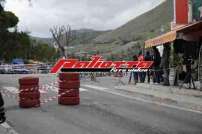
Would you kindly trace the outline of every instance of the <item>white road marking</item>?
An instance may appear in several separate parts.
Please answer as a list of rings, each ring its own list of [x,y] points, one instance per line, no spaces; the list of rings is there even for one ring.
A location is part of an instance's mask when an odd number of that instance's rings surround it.
[[[15,87],[3,87],[3,89],[5,89],[12,93],[17,94],[19,93],[19,89]],[[40,93],[45,94],[43,93],[47,93],[47,92],[41,89],[40,90],[39,89]]]
[[[80,88],[81,93],[82,92],[86,91],[88,90],[84,88]]]
[[[86,87],[96,89],[102,90],[106,90],[107,88],[97,86],[91,85],[83,85]]]
[[[15,87],[3,87],[3,89],[5,89],[12,93],[16,94],[19,93],[19,89],[18,89]]]
[[[59,91],[58,87],[52,86],[48,86],[49,89],[54,92],[58,93],[58,89]],[[81,92],[87,91],[87,89],[81,88],[80,89]]]
[[[189,108],[184,108],[172,105],[160,103],[161,102],[154,102],[140,98],[134,97],[127,95],[112,91],[110,91],[110,89],[102,87],[95,86],[91,85],[84,85],[82,86],[86,87],[100,91],[106,92],[111,94],[127,98],[134,100],[141,101],[147,103],[154,104],[166,107],[175,109],[185,111],[192,112],[200,114],[202,114],[202,112],[197,110],[187,109]]]
[[[40,93],[43,94],[47,93],[47,92],[41,89],[39,89]]]
[[[5,122],[6,123],[1,124],[1,125],[5,130],[6,128],[6,134],[20,134],[16,132],[9,124]]]
[[[45,87],[52,91],[58,93],[58,88],[54,86],[47,85],[47,87]]]
[[[15,87],[2,87],[12,93],[17,94],[19,93],[19,89]],[[45,87],[52,91],[58,93],[58,88],[54,86],[49,86]],[[46,91],[45,91],[42,89],[40,89],[40,93],[44,94],[48,92]],[[86,91],[87,91],[87,89],[81,88],[80,89],[81,92]],[[94,86],[94,88],[95,88],[95,87]]]

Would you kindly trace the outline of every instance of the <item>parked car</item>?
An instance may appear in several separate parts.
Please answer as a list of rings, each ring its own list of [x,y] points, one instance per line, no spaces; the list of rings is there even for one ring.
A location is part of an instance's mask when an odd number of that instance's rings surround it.
[[[33,72],[31,70],[27,69],[26,68],[24,65],[13,65],[12,70],[14,74],[30,74]]]
[[[13,66],[9,65],[5,64],[7,65],[0,65],[0,73],[3,74],[12,74],[13,73],[12,68],[12,67]]]
[[[50,72],[51,67],[49,65],[45,64],[40,64],[37,69],[39,73],[46,74]]]
[[[0,65],[0,74],[4,74],[4,69],[3,65]]]
[[[24,64],[24,60],[19,58],[15,58],[17,59],[13,59],[11,63],[12,64],[17,64],[20,65],[18,64],[23,65]]]

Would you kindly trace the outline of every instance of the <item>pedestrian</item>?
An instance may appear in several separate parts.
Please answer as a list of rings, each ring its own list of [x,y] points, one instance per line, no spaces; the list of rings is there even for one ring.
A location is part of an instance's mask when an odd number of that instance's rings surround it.
[[[129,80],[128,84],[132,83],[131,82],[132,76],[134,79],[134,83],[136,84],[138,81],[138,73],[136,72],[130,72]],[[134,55],[133,57],[133,61],[138,61],[137,55]]]
[[[151,56],[149,51],[147,51],[145,56],[144,59],[146,61],[153,61],[152,56]],[[147,77],[147,82],[150,83],[150,76],[151,72],[150,71],[150,67],[146,73]]]
[[[160,73],[161,71],[160,70],[161,58],[159,50],[155,47],[153,47],[153,55],[154,53],[153,58],[154,63],[153,66],[154,71],[153,74],[153,82],[156,83],[160,83],[161,78]]]
[[[6,120],[4,108],[4,102],[1,92],[0,95],[0,124],[4,123]]]
[[[145,73],[141,71],[137,74],[139,74],[140,82],[140,83],[144,83],[145,77]],[[138,61],[144,61],[144,56],[140,50],[138,57]]]

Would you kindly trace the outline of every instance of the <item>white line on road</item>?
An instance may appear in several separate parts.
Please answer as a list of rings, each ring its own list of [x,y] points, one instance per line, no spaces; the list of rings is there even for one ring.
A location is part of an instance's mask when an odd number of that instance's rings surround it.
[[[9,124],[5,122],[6,123],[1,124],[1,125],[5,130],[6,128],[6,133],[4,134],[20,134],[16,132]]]
[[[19,93],[18,89],[15,87],[3,87],[3,89],[5,89],[12,93],[16,94]]]
[[[46,88],[52,91],[57,93],[58,92],[58,88],[54,86],[48,85],[47,84]]]
[[[58,93],[58,89],[59,91],[58,87],[52,86],[48,86],[49,89],[54,92]],[[81,92],[87,91],[87,89],[81,88],[80,89]]]
[[[83,85],[86,87],[95,89],[102,90],[106,90],[107,88],[97,86],[93,85]]]
[[[41,89],[39,89],[40,93],[44,94],[47,93],[47,92]]]
[[[106,92],[111,94],[127,98],[134,100],[141,101],[146,103],[155,104],[166,107],[175,109],[185,111],[192,112],[200,114],[202,114],[202,113],[201,111],[189,109],[176,106],[167,104],[159,103],[160,102],[155,102],[147,100],[140,98],[134,97],[127,95],[112,91],[110,91],[110,89],[102,87],[100,87],[92,85],[84,85],[82,86],[86,87],[100,91]]]
[[[84,88],[80,88],[81,93],[82,92],[86,91],[88,90]]]
[[[5,89],[12,93],[17,94],[19,93],[19,89],[15,87],[3,87],[3,89]],[[57,93],[58,92],[58,88],[54,86],[47,86],[48,89],[52,91]],[[42,89],[40,89],[40,93],[44,94],[47,93],[47,92]],[[83,91],[87,91],[87,89],[81,88],[80,87],[80,91],[83,92]]]
[[[19,93],[19,89],[15,87],[3,87],[3,89],[5,89],[12,93],[17,94]],[[48,92],[41,90],[43,89],[40,89],[40,93],[44,94]]]

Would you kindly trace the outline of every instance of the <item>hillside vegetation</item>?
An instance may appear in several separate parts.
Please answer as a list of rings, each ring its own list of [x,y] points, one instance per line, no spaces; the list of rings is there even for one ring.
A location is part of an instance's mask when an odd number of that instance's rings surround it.
[[[139,39],[142,38],[147,38],[151,37],[147,33],[152,34],[153,32],[153,36],[157,35],[157,34],[161,27],[164,27],[165,30],[167,30],[169,25],[173,18],[173,0],[167,0],[160,5],[148,12],[144,14],[143,14],[136,18],[132,20],[126,24],[120,27],[119,28],[105,34],[103,34],[94,39],[95,43],[109,43],[119,40],[117,41],[122,40],[126,42],[134,41]]]
[[[75,40],[71,43],[71,46],[75,46],[71,49],[70,53],[87,53],[91,55],[94,54],[100,54],[109,59],[119,59],[117,60],[126,59],[131,59],[133,55],[138,53],[144,46],[144,41],[148,39],[156,36],[170,30],[170,23],[173,19],[173,0],[167,0],[155,8],[135,18],[124,25],[114,30],[108,31],[97,31],[89,29],[87,29],[75,30],[76,36]]]

